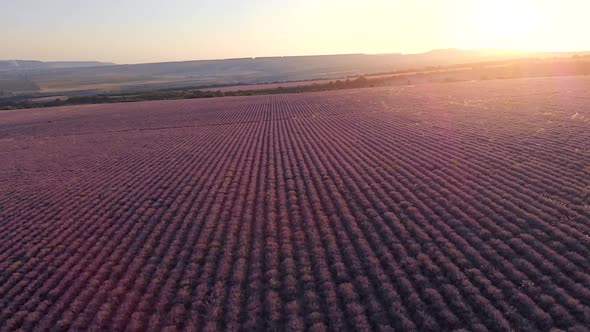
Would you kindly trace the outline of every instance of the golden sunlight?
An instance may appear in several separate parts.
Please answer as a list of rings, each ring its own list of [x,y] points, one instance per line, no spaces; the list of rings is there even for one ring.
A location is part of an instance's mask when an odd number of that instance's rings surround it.
[[[518,49],[536,49],[543,41],[539,39],[538,31],[543,28],[543,15],[541,6],[532,1],[496,0],[483,3],[479,2],[469,8],[465,14],[468,18],[470,29],[463,36],[468,40],[463,40],[462,44],[466,44],[472,47],[517,48]]]
[[[489,33],[494,34],[499,37],[508,37],[514,35],[521,35],[533,32],[538,25],[539,17],[532,6],[525,6],[524,4],[508,0],[500,1],[490,1],[488,5],[482,6],[476,16],[483,29],[486,29]]]

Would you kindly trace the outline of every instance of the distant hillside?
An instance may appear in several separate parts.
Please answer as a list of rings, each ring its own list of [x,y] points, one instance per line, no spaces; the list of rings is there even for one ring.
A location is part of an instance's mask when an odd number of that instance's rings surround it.
[[[446,49],[417,54],[383,54],[373,55],[359,54],[247,58],[139,64],[129,65],[112,65],[104,64],[88,67],[88,63],[69,62],[59,63],[16,62],[21,70],[10,70],[0,71],[0,79],[27,79],[37,84],[43,92],[80,91],[96,92],[108,90],[125,90],[171,88],[191,86],[229,84],[252,84],[268,82],[308,80],[325,78],[332,79],[373,73],[386,72],[431,66],[440,66],[523,57],[570,57],[576,54],[581,55],[590,54],[590,52],[566,53]],[[66,69],[64,64],[71,64]]]
[[[0,97],[7,93],[27,93],[36,92],[40,90],[38,86],[33,82],[27,80],[21,79],[0,79]]]
[[[113,65],[113,63],[100,62],[96,61],[66,61],[50,62],[46,62],[31,60],[0,60],[0,71],[24,70],[41,69],[71,68],[90,67],[102,66],[109,65]]]

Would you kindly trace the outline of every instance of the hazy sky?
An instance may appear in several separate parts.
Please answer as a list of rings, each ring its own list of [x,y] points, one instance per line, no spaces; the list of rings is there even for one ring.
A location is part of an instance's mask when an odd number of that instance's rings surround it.
[[[197,0],[0,0],[0,59],[81,60],[96,60],[126,63],[256,56],[347,53],[415,53],[440,48],[500,48],[550,50],[590,50],[590,38],[586,35],[590,30],[590,0],[366,0],[360,1],[326,0],[252,0],[248,1],[230,0],[201,1]]]

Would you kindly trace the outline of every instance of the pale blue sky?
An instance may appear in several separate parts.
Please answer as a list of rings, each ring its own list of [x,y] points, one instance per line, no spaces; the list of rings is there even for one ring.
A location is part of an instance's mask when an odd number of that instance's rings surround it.
[[[246,1],[230,0],[202,1],[176,0],[104,0],[100,1],[64,0],[0,0],[0,59],[81,60],[98,60],[125,63],[279,55],[354,53],[385,53],[390,52],[413,53],[448,47],[473,48],[477,47],[550,50],[590,50],[590,39],[585,36],[590,29],[590,21],[585,18],[590,11],[590,0],[447,0],[413,0],[409,1],[383,0],[347,1],[327,0],[285,0],[281,1],[259,0]]]

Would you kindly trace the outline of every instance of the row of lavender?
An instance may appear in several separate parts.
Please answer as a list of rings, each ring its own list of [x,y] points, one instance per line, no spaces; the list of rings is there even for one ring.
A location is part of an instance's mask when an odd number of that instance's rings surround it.
[[[2,151],[15,159],[0,179],[4,185],[0,199],[0,325],[7,329],[144,330],[148,329],[229,330],[422,330],[520,330],[579,329],[590,324],[590,213],[587,193],[590,180],[583,166],[590,160],[588,152],[575,149],[588,129],[584,122],[569,126],[568,140],[550,134],[568,121],[568,115],[545,122],[542,112],[526,112],[499,101],[495,113],[459,104],[461,90],[441,109],[444,99],[435,92],[422,95],[409,91],[407,97],[393,96],[392,89],[233,99],[212,111],[210,100],[147,105],[137,111],[117,111],[126,105],[105,106],[102,120],[94,128],[72,115],[71,120],[49,124],[59,135],[25,138],[26,133],[12,133],[18,139],[3,143]],[[532,132],[511,122],[528,118],[530,123],[544,123],[545,132]],[[116,128],[121,112],[129,119],[124,130],[108,130],[110,120]],[[523,153],[522,145],[536,143],[535,153]],[[146,111],[152,118],[149,125],[140,125]],[[39,170],[35,165],[41,161],[52,166]],[[176,119],[175,107],[185,108]]]

